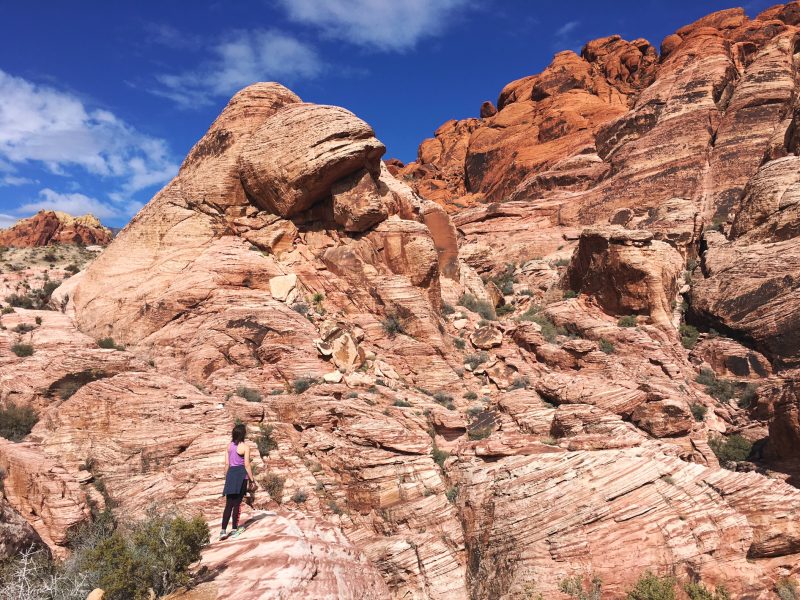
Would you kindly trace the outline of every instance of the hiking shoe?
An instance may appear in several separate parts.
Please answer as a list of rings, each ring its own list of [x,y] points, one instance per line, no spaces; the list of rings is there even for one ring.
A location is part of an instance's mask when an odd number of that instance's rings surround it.
[[[218,541],[222,541],[226,539],[229,535],[226,530],[221,530],[219,534]]]
[[[245,529],[244,527],[240,527],[230,533],[230,537],[235,538],[239,536],[243,533],[244,533]]]

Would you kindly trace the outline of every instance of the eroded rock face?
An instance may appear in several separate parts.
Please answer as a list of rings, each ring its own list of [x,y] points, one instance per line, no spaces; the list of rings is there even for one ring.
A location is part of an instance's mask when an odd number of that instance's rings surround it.
[[[36,247],[57,244],[107,245],[113,237],[111,230],[103,226],[97,218],[89,214],[83,216],[75,217],[62,212],[41,210],[30,218],[22,219],[8,229],[0,230],[0,246],[23,247]]]

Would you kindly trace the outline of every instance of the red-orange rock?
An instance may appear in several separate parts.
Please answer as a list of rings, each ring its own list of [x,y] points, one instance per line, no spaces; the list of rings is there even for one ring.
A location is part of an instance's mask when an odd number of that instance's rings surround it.
[[[78,217],[74,217],[62,212],[41,210],[30,218],[22,219],[8,229],[0,230],[0,246],[23,247],[35,247],[56,244],[107,245],[111,241],[113,236],[111,230],[103,226],[98,219],[89,214]]]

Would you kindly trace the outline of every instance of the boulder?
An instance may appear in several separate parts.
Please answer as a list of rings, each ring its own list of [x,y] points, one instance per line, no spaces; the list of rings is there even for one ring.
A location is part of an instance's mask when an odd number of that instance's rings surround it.
[[[297,284],[297,278],[296,274],[292,273],[290,274],[274,277],[269,280],[270,292],[275,299],[284,302],[288,302],[296,288]]]
[[[365,169],[363,169],[335,183],[332,188],[333,208],[334,217],[337,223],[343,226],[346,231],[362,232],[387,218],[388,213],[377,183],[371,173]]]
[[[471,343],[477,348],[485,350],[500,346],[503,340],[503,335],[501,331],[495,327],[490,325],[477,328],[470,336]]]

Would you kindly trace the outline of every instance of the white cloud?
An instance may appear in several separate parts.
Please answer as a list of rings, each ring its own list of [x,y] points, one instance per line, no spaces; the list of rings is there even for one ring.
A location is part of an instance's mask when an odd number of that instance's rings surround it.
[[[467,8],[472,0],[327,0],[323,3],[316,0],[276,0],[282,6],[291,20],[320,28],[325,34],[357,45],[376,48],[385,51],[401,51],[413,48],[420,39],[433,36],[443,30],[459,10]]]
[[[7,175],[0,178],[0,186],[17,186],[31,184],[36,183],[36,181],[29,178],[12,175]]]
[[[15,211],[21,215],[29,215],[41,210],[52,210],[61,211],[76,216],[90,213],[102,220],[134,214],[122,207],[118,207],[109,203],[103,202],[80,193],[60,193],[48,188],[40,190],[38,199],[19,206]]]
[[[18,164],[38,163],[53,174],[68,175],[71,168],[79,167],[94,175],[117,180],[121,192],[130,194],[156,183],[162,183],[177,172],[178,166],[171,160],[166,142],[139,132],[109,111],[89,107],[78,97],[45,85],[39,85],[0,70],[0,169],[12,173]]]
[[[557,37],[566,37],[576,29],[579,25],[579,21],[569,21],[556,30],[555,35]]]
[[[17,217],[13,217],[13,216],[0,213],[0,229],[4,229],[10,227],[18,220]]]
[[[226,97],[248,85],[259,81],[278,80],[289,82],[316,77],[322,69],[322,62],[314,48],[284,33],[273,30],[234,31],[213,47],[213,57],[196,68],[179,74],[160,74],[156,78],[161,87],[151,90],[155,94],[166,97],[187,108],[207,105],[216,97]]]

